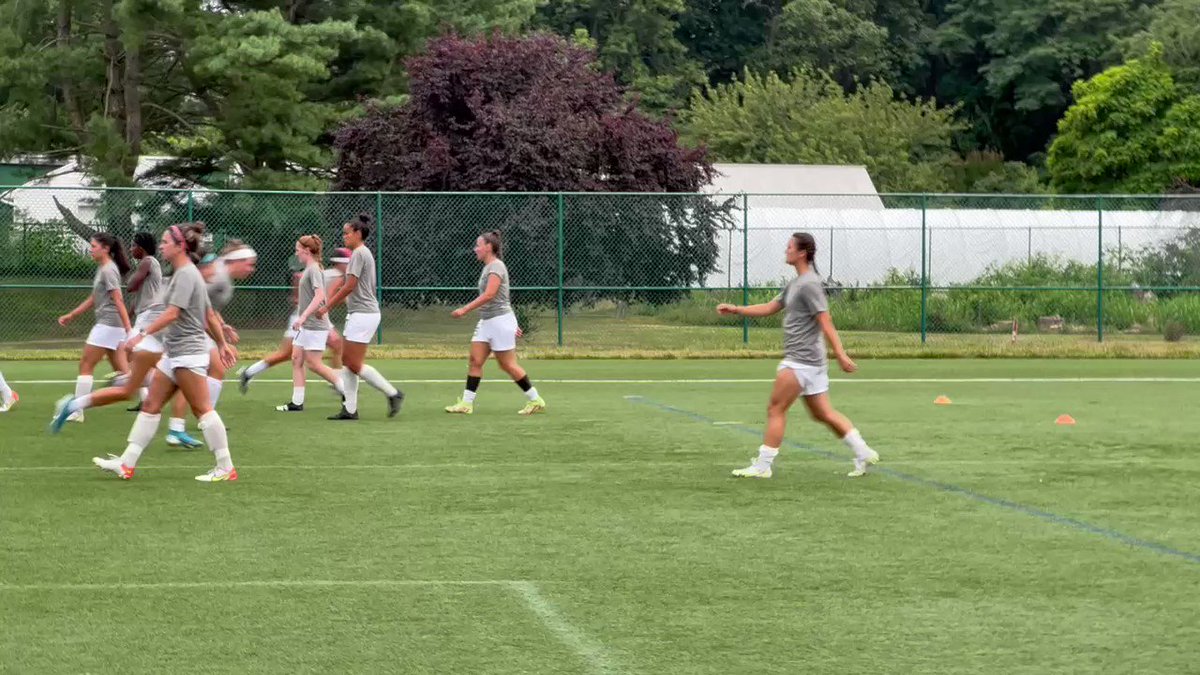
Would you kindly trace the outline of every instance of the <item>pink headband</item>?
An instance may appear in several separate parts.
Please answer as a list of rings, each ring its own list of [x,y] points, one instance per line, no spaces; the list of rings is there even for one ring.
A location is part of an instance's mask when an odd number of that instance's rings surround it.
[[[170,232],[175,243],[183,248],[184,252],[186,252],[188,247],[186,240],[183,236],[180,228],[176,225],[171,225],[168,231]]]

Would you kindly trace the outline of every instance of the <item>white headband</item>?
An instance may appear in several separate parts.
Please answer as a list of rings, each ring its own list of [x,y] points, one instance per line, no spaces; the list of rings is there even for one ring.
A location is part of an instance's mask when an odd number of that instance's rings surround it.
[[[333,257],[330,262],[337,264],[342,264],[349,263],[349,258],[341,257]]]
[[[227,254],[222,256],[223,260],[228,262],[252,259],[257,258],[257,253],[250,247],[237,249]]]

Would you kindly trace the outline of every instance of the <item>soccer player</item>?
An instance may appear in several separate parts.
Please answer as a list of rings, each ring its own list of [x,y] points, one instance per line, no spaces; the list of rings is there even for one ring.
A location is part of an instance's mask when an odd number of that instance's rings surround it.
[[[172,224],[165,232],[160,243],[162,254],[175,270],[165,292],[165,308],[162,314],[129,341],[134,350],[146,336],[160,335],[167,353],[159,362],[146,400],[132,427],[124,453],[120,456],[111,455],[106,459],[94,457],[93,464],[126,480],[133,478],[138,459],[156,433],[163,405],[180,391],[200,422],[200,428],[215,456],[216,466],[195,479],[202,482],[235,481],[238,477],[231,459],[225,426],[209,399],[208,373],[210,353],[207,335],[215,342],[219,356],[226,366],[236,361],[236,352],[226,341],[222,324],[210,305],[203,277],[195,264],[202,254],[204,223],[192,223],[181,226]]]
[[[15,391],[11,389],[5,380],[2,372],[0,372],[0,413],[8,412],[19,401],[19,397]]]
[[[147,386],[154,369],[163,353],[162,343],[154,336],[147,336],[140,341],[130,355],[130,373],[114,378],[114,385],[95,392],[59,399],[50,428],[52,433],[58,433],[70,416],[92,407],[100,407],[131,399],[140,392],[142,402],[148,395]],[[155,257],[156,249],[155,237],[146,231],[135,234],[132,254],[140,262],[128,281],[127,290],[137,314],[134,331],[143,330],[161,315],[165,308],[163,301],[163,278],[161,266]],[[140,406],[130,410],[140,410]]]
[[[483,263],[478,285],[480,295],[468,304],[453,311],[453,318],[461,318],[472,311],[479,310],[479,318],[471,343],[466,387],[460,399],[454,404],[445,408],[447,413],[472,414],[474,401],[481,379],[483,366],[490,354],[494,355],[498,364],[524,392],[529,402],[517,413],[526,416],[545,411],[546,404],[530,381],[525,371],[518,363],[515,349],[520,330],[510,303],[510,288],[507,268],[501,257],[501,233],[497,230],[482,234],[475,241],[474,252],[477,260]]]
[[[64,327],[83,313],[94,309],[95,322],[85,343],[75,387],[75,398],[91,392],[94,380],[94,368],[106,356],[117,373],[128,373],[127,358],[121,347],[132,332],[131,322],[121,293],[121,280],[130,268],[124,249],[119,239],[109,233],[99,232],[91,238],[91,256],[98,266],[93,282],[92,294],[76,308],[58,319],[58,323]],[[70,421],[82,422],[84,417],[81,411],[71,415]]]
[[[292,354],[293,374],[293,393],[291,401],[276,408],[279,412],[294,412],[303,411],[306,391],[305,366],[330,383],[339,394],[343,394],[342,378],[336,372],[321,361],[331,326],[328,317],[317,313],[326,300],[325,289],[325,278],[319,262],[322,258],[322,242],[319,236],[312,234],[300,237],[295,246],[296,255],[305,268],[298,287],[298,304],[299,315],[292,326],[296,333]]]
[[[225,322],[221,312],[230,301],[234,291],[233,281],[247,278],[256,271],[257,254],[253,249],[239,240],[229,240],[219,256],[211,254],[204,256],[199,263],[199,270],[205,282],[211,307],[229,344],[237,345],[239,339],[237,332]],[[198,448],[203,443],[187,434],[185,417],[187,408],[183,398],[178,395],[172,405],[172,416],[169,421],[167,440],[168,445]],[[216,343],[208,339],[210,354],[207,380],[211,405],[215,408],[220,398],[226,367],[216,350]]]
[[[809,233],[795,233],[789,238],[785,260],[796,269],[797,277],[789,281],[778,296],[768,303],[748,306],[738,306],[722,303],[716,308],[719,313],[763,318],[784,311],[784,359],[779,365],[768,407],[767,422],[758,456],[749,467],[732,471],[735,477],[771,478],[772,464],[782,443],[788,409],[801,395],[812,418],[824,424],[854,452],[853,469],[847,476],[854,478],[865,475],[868,466],[878,462],[880,456],[869,447],[851,421],[832,407],[828,397],[829,384],[826,348],[823,339],[828,341],[842,370],[851,374],[858,368],[844,350],[829,313],[827,299],[814,264],[816,249],[815,239]]]
[[[343,226],[343,242],[352,250],[343,284],[318,312],[322,317],[344,300],[348,309],[343,334],[343,378],[344,402],[340,412],[327,419],[334,420],[358,420],[358,385],[360,377],[387,396],[389,419],[400,411],[404,396],[373,367],[364,363],[367,348],[381,321],[380,308],[375,294],[376,268],[374,257],[364,242],[371,232],[372,218],[367,214],[361,214]]]

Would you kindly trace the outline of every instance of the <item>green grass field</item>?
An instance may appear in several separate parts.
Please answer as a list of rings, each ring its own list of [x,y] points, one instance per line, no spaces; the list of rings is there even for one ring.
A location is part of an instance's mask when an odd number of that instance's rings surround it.
[[[460,391],[464,365],[456,361],[378,362],[380,371],[404,383],[409,398],[400,418],[385,420],[383,398],[364,387],[361,422],[337,425],[323,418],[337,407],[323,387],[310,388],[308,412],[287,417],[271,409],[290,394],[286,369],[274,369],[243,398],[230,384],[221,403],[241,480],[206,486],[191,479],[212,464],[208,452],[150,447],[134,480],[125,483],[90,467],[90,456],[121,450],[133,416],[115,407],[96,411],[55,438],[44,433],[54,399],[71,390],[74,367],[66,363],[0,363],[23,400],[0,423],[0,671],[14,673],[312,672],[667,673],[902,673],[1195,672],[1200,649],[1200,522],[1197,518],[1200,363],[1189,361],[863,361],[861,373],[834,382],[834,400],[884,456],[877,474],[848,481],[849,457],[838,441],[794,411],[787,445],[770,481],[736,481],[727,475],[754,455],[774,361],[530,361],[527,368],[551,406],[546,416],[516,417],[523,399],[513,384],[485,379],[474,417],[441,413]],[[1079,420],[1073,428],[1053,424],[1062,412]],[[932,405],[944,393],[954,405]]]

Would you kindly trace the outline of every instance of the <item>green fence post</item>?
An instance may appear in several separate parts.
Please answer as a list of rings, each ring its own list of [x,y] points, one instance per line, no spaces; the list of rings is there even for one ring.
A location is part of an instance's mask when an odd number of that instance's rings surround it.
[[[376,241],[376,281],[377,295],[381,297],[383,284],[382,279],[383,239],[382,193],[376,192],[375,217]],[[382,344],[382,329],[383,323],[381,315],[381,320],[377,330],[377,344]]]
[[[557,194],[557,252],[558,256],[557,283],[557,346],[562,347],[564,343],[563,333],[564,315],[564,222],[565,214],[564,197],[562,193]]]
[[[1098,342],[1103,342],[1103,197],[1097,196],[1097,213],[1098,217],[1097,246],[1098,255],[1097,262],[1097,332]]]
[[[920,311],[920,332],[922,346],[927,342],[927,305],[929,281],[928,277],[927,240],[927,223],[926,216],[928,194],[922,194],[921,201],[921,282]]]
[[[743,192],[743,298],[742,305],[749,305],[748,262],[748,195]],[[749,336],[749,318],[743,315],[743,344],[748,346]]]
[[[190,189],[187,194],[187,222],[194,222],[194,198],[193,193]]]

